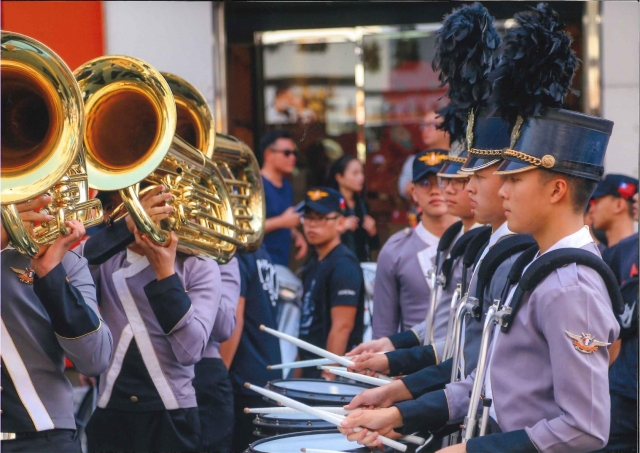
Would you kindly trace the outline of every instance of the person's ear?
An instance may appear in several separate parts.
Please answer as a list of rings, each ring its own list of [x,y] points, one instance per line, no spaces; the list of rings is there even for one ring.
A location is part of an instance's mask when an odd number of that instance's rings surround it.
[[[613,207],[614,211],[615,214],[619,214],[624,211],[628,211],[627,202],[623,198],[619,197],[614,197],[614,203]]]
[[[335,179],[339,186],[343,184],[344,178],[345,177],[341,174],[336,172]]]
[[[339,233],[339,234],[343,234],[346,230],[345,225],[345,216],[339,214],[336,220],[336,228]]]
[[[567,200],[570,195],[567,181],[563,178],[559,177],[555,177],[546,185],[549,189],[549,201],[551,204],[555,204],[559,203],[563,200]]]
[[[416,192],[416,187],[415,183],[411,182],[410,190],[412,198],[415,204],[418,204],[418,200]]]

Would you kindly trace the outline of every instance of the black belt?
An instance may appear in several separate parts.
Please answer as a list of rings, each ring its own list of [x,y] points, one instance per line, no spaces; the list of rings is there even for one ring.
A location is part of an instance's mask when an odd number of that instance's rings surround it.
[[[75,430],[67,429],[54,429],[50,430],[29,432],[8,433],[4,432],[1,433],[1,440],[4,441],[25,439],[47,437],[53,435],[67,433],[75,433]]]

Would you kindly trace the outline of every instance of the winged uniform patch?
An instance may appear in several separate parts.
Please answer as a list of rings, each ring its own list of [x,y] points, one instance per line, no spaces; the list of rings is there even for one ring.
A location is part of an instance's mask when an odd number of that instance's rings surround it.
[[[574,340],[573,345],[575,349],[582,353],[589,354],[596,352],[598,349],[598,347],[604,346],[608,346],[612,343],[609,343],[598,341],[590,334],[581,333],[581,335],[574,334],[567,331],[565,331],[568,336]]]
[[[34,280],[35,272],[33,269],[27,268],[23,269],[19,269],[12,267],[10,267],[11,270],[17,274],[18,274],[18,278],[20,282],[28,285],[32,285]]]

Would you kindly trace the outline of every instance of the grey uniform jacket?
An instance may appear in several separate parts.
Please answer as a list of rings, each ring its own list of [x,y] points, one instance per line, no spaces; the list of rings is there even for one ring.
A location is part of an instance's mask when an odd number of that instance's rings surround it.
[[[146,257],[131,253],[128,249],[118,253],[102,264],[91,267],[98,291],[99,303],[104,318],[109,324],[115,340],[114,357],[107,371],[101,376],[98,407],[130,411],[163,410],[196,407],[195,391],[192,385],[195,364],[201,359],[210,338],[221,298],[221,280],[219,267],[215,261],[205,257],[177,255],[175,262],[175,275],[158,281]],[[91,238],[83,248],[89,249]]]
[[[374,306],[372,323],[373,333],[373,339],[387,337],[398,332],[398,326],[402,331],[407,330],[421,322],[425,319],[430,298],[430,291],[417,257],[417,253],[429,246],[437,245],[438,239],[434,236],[433,244],[426,244],[419,236],[414,229],[406,228],[390,237],[383,247],[378,257],[374,290]]]
[[[595,270],[583,266],[571,264],[553,272],[522,300],[519,311],[508,334],[498,334],[494,346],[489,373],[493,390],[493,403],[501,430],[506,433],[522,429],[538,451],[563,453],[592,451],[603,447],[608,439],[610,422],[610,402],[608,388],[608,349],[602,346],[592,353],[581,352],[570,334],[584,335],[589,334],[597,340],[611,344],[618,337],[619,329],[604,282]],[[452,422],[461,420],[466,414],[469,402],[469,393],[475,376],[471,375],[465,381],[448,385],[445,391],[448,404],[449,417]],[[503,433],[470,440],[469,451],[483,451]],[[596,245],[591,243],[580,248],[599,255]]]
[[[3,432],[41,431],[51,429],[76,429],[74,414],[72,386],[64,374],[66,355],[80,372],[90,376],[98,375],[107,368],[112,352],[112,337],[97,308],[95,286],[85,259],[72,252],[67,252],[61,263],[42,278],[34,277],[23,272],[30,266],[30,259],[8,247],[2,253],[1,265],[2,279],[2,415],[1,420]]]
[[[237,258],[235,256],[230,262],[219,266],[222,283],[221,290],[221,300],[209,342],[202,357],[204,358],[222,358],[219,351],[220,343],[230,339],[236,325],[236,311],[240,295],[240,272]]]

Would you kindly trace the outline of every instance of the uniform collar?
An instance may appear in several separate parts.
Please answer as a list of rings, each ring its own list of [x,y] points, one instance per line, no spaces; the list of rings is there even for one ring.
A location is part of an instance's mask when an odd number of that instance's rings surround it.
[[[430,232],[423,226],[422,221],[415,227],[414,231],[423,242],[428,245],[436,244],[439,242],[439,238]]]
[[[129,248],[127,248],[126,251],[126,260],[128,264],[132,264],[145,257],[133,251]]]
[[[584,225],[584,226],[574,233],[561,239],[547,250],[545,253],[555,250],[563,248],[581,248],[590,243],[594,243],[590,233],[588,225]]]
[[[489,241],[488,247],[490,248],[498,242],[502,237],[515,234],[508,229],[507,221],[505,221],[498,229],[491,234]]]

